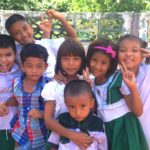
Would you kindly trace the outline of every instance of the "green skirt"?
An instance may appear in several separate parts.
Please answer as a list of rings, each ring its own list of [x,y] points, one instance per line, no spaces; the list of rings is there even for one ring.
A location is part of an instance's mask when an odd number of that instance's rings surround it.
[[[143,131],[143,130],[137,117],[132,113],[128,113],[123,116],[114,120],[105,123],[105,127],[108,143],[109,150],[148,150],[148,148],[145,137]]]
[[[13,139],[9,130],[0,130],[0,150],[14,150],[15,146],[15,140]]]

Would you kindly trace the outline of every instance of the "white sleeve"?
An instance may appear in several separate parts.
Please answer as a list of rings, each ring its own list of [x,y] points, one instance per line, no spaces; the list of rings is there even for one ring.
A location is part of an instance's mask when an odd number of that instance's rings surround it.
[[[103,150],[108,150],[108,145],[107,138],[105,133],[101,133],[101,134],[102,135],[98,136],[95,137],[98,142],[98,149]]]
[[[44,99],[46,101],[54,101],[57,99],[55,98],[56,96],[55,83],[52,81],[51,81],[45,85],[41,93],[41,95]]]
[[[122,79],[122,85],[120,89],[121,93],[124,95],[130,95],[130,91],[128,87],[124,81]]]
[[[59,134],[55,133],[57,132],[52,131],[48,139],[48,142],[58,145],[59,145],[60,138]]]

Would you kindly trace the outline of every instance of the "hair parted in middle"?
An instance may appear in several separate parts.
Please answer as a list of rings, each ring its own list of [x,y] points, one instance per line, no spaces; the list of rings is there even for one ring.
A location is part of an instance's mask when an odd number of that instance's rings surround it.
[[[85,61],[85,53],[84,48],[80,41],[77,40],[73,38],[66,38],[65,40],[60,46],[57,53],[56,63],[55,72],[57,75],[59,71],[64,72],[61,64],[61,58],[67,56],[77,56],[81,58],[81,66],[78,72],[76,73],[81,75],[83,70],[84,69],[86,64]]]

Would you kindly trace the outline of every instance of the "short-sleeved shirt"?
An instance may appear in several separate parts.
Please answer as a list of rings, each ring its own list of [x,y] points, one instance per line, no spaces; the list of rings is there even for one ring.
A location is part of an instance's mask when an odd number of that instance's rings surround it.
[[[41,92],[44,86],[49,80],[47,77],[44,77],[42,76],[39,81],[34,88],[31,94],[25,91],[24,90],[23,85],[23,81],[25,76],[23,76],[20,78],[15,79],[14,84],[14,94],[18,103],[18,118],[16,122],[15,118],[16,120],[15,115],[14,120],[11,121],[13,127],[12,130],[12,135],[15,140],[21,145],[23,145],[29,140],[31,143],[33,148],[39,147],[45,144],[47,133],[47,129],[44,122],[44,119],[35,119],[29,116],[28,114],[30,110],[34,108],[39,110],[40,111],[44,111],[44,102],[42,97],[41,96]]]
[[[43,46],[47,49],[48,55],[49,53],[47,64],[48,62],[48,67],[45,73],[46,76],[51,78],[52,76],[53,78],[55,68],[56,60],[57,52],[59,48],[59,47],[64,40],[64,38],[59,38],[57,39],[47,39],[35,40],[35,43]],[[17,45],[17,61],[20,65],[21,64],[20,55],[20,53],[22,49],[22,45],[18,44]]]
[[[142,101],[143,107],[143,113],[139,118],[141,124],[145,135],[146,137],[146,139],[150,150],[150,118],[149,120],[150,112],[150,65],[142,64],[141,64],[139,68],[139,71],[136,77],[136,84]]]
[[[93,143],[85,150],[106,150],[108,149],[107,144],[107,140],[106,135],[104,131],[103,121],[98,117],[90,112],[88,116],[83,120],[79,122],[70,116],[70,114],[66,112],[66,113],[61,114],[58,118],[59,123],[69,130],[79,132],[83,132],[89,134],[93,139]],[[57,143],[54,143],[56,137],[57,140],[59,135],[53,132],[48,140],[50,142],[50,146],[55,148],[56,147],[60,147],[57,149],[62,150],[69,150],[74,149],[79,150],[80,148],[76,145],[69,139],[62,136],[59,137],[59,141],[57,141]]]
[[[54,80],[46,84],[41,94],[45,101],[54,101],[55,103],[55,107],[54,118],[56,119],[58,116],[59,115],[62,113],[67,112],[68,110],[65,104],[64,99],[64,92],[65,84],[57,82],[58,81]]]
[[[0,103],[6,102],[7,100],[13,96],[13,87],[12,83],[14,78],[21,76],[21,71],[17,64],[14,64],[12,68],[9,72],[3,73],[0,72]],[[17,108],[15,107],[8,107],[9,111],[10,112],[6,115],[2,117],[0,117],[0,130],[10,129],[11,128],[10,126],[10,122],[13,117],[16,113],[17,112]]]
[[[124,82],[123,82],[121,73],[120,72],[116,72],[111,76],[109,78],[105,83],[97,85],[98,84],[94,84],[93,89],[94,93],[96,97],[97,103],[97,110],[98,116],[99,116],[104,120],[102,121],[107,122],[115,119],[118,118],[123,115],[130,111],[124,99],[123,100],[123,95],[129,95],[130,93],[129,89],[128,88]]]

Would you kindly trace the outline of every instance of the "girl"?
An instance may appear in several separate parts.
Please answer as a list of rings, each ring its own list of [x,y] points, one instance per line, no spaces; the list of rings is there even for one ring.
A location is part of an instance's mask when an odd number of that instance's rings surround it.
[[[0,36],[0,145],[2,150],[6,149],[9,150],[14,150],[15,142],[12,137],[10,133],[10,128],[11,130],[10,123],[10,122],[13,117],[17,112],[17,108],[12,106],[6,107],[6,105],[8,106],[8,100],[12,99],[13,95],[12,80],[15,78],[20,76],[21,74],[21,72],[19,68],[15,63],[16,49],[15,44],[13,40],[10,36],[2,34]]]
[[[85,54],[83,46],[76,40],[71,38],[67,38],[61,45],[58,51],[55,71],[56,75],[59,71],[66,77],[66,82],[64,83],[59,83],[55,80],[52,81],[47,84],[44,88],[42,92],[42,96],[45,100],[45,105],[44,116],[45,122],[48,128],[56,132],[61,135],[66,137],[70,139],[76,144],[80,147],[83,148],[87,147],[92,141],[92,140],[88,135],[84,133],[80,133],[72,132],[68,130],[63,127],[55,120],[58,116],[60,114],[67,111],[66,104],[65,106],[64,100],[64,96],[63,96],[65,84],[70,81],[74,79],[79,79],[78,75],[82,74],[82,70],[84,69],[85,65]],[[59,141],[60,140],[56,141],[59,142]],[[53,117],[54,114],[54,119]]]
[[[135,115],[142,115],[142,107],[141,103],[140,98],[137,91],[136,86],[134,75],[131,71],[130,73],[123,64],[122,67],[123,77],[120,72],[115,72],[117,65],[117,58],[116,47],[111,41],[103,39],[105,40],[97,40],[90,44],[88,49],[87,56],[87,66],[89,67],[90,71],[95,77],[93,88],[93,90],[96,96],[97,102],[97,114],[102,118],[105,123],[105,127],[108,140],[109,149],[114,150],[147,150],[147,146],[144,135],[139,122]],[[126,84],[127,84],[128,88],[127,88],[122,80],[122,77]]]
[[[128,70],[132,71],[135,74],[136,78],[136,82],[137,88],[142,99],[143,109],[143,113],[139,118],[141,124],[143,128],[147,141],[150,150],[150,125],[149,127],[150,121],[148,117],[149,115],[150,117],[150,108],[149,110],[150,104],[150,87],[148,83],[149,83],[150,71],[150,66],[143,63],[142,64],[143,59],[145,56],[150,58],[150,53],[149,51],[142,48],[143,47],[145,47],[145,42],[144,42],[139,38],[133,35],[128,35],[130,34],[126,35],[121,38],[120,39],[118,43],[119,49],[118,54],[120,63],[123,62],[124,62]]]

